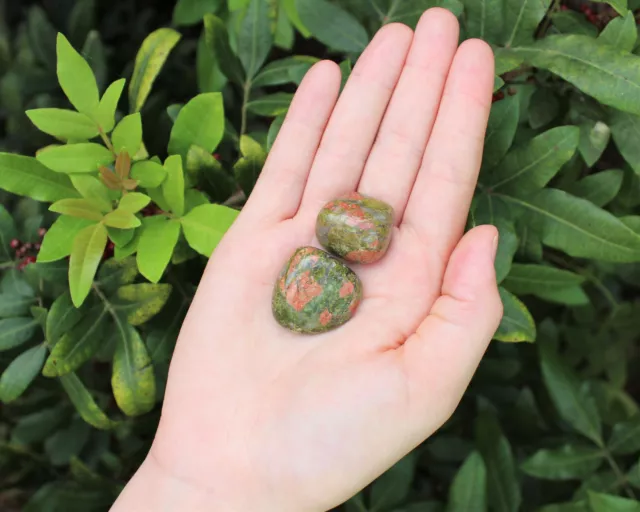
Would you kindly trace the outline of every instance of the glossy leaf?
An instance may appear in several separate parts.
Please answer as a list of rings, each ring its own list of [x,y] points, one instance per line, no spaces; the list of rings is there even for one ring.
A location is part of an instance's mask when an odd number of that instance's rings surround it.
[[[612,19],[607,25],[598,38],[599,42],[612,46],[620,50],[629,52],[633,51],[638,38],[638,34],[636,26],[636,22],[633,13],[629,12],[624,16]]]
[[[487,508],[487,472],[485,464],[480,454],[474,451],[468,456],[456,475],[451,485],[449,492],[449,503],[447,508],[447,512],[485,512]]]
[[[73,185],[80,193],[85,200],[93,201],[101,212],[108,212],[112,210],[112,203],[109,190],[100,180],[93,176],[86,174],[76,174],[70,176]]]
[[[107,241],[107,232],[105,226],[101,224],[97,224],[87,227],[81,230],[74,239],[69,266],[69,284],[73,302],[76,307],[80,307],[86,298],[91,288],[99,264],[102,258]]]
[[[38,262],[43,263],[57,261],[71,254],[73,245],[73,241],[78,233],[85,228],[95,223],[85,219],[62,215],[58,218],[48,230],[42,242],[41,248],[38,254]]]
[[[138,181],[139,186],[146,188],[152,188],[159,187],[166,178],[167,172],[162,165],[150,160],[146,160],[144,161],[136,162],[131,169],[131,178]]]
[[[326,0],[296,0],[296,6],[301,21],[314,37],[331,48],[346,52],[362,52],[370,40],[366,31],[355,17],[338,6]]]
[[[504,26],[503,30],[504,38],[503,42],[505,47],[520,46],[532,42],[534,38],[535,32],[550,6],[550,0],[506,0],[504,6]]]
[[[274,61],[268,64],[260,71],[252,82],[252,87],[259,87],[281,85],[293,82],[295,83],[298,74],[305,73],[319,60],[317,58],[303,55],[296,55],[289,57]]]
[[[94,116],[98,107],[99,101],[99,93],[96,80],[90,66],[78,52],[73,48],[64,35],[58,33],[57,42],[57,74],[60,85],[71,103],[79,112],[90,116]]]
[[[121,229],[130,229],[138,227],[141,225],[141,221],[131,212],[118,209],[104,216],[103,221],[104,225],[109,227]]]
[[[469,37],[479,38],[491,43],[496,44],[500,42],[500,38],[503,30],[504,16],[504,8],[503,1],[499,0],[462,0],[465,6],[466,22],[466,28]]]
[[[112,83],[107,89],[101,99],[95,117],[103,132],[108,133],[114,128],[116,120],[115,118],[117,107],[126,83],[126,79],[121,79]]]
[[[205,32],[205,40],[213,55],[219,65],[221,70],[228,79],[239,85],[244,85],[245,79],[245,73],[241,62],[232,49],[229,42],[229,35],[226,27],[223,21],[219,18],[211,14],[207,14],[204,18]]]
[[[169,144],[169,153],[182,156],[185,162],[188,151],[192,145],[197,145],[210,152],[214,151],[222,139],[225,125],[223,101],[221,93],[205,93],[197,96],[187,103],[180,111],[172,129]]]
[[[156,315],[165,305],[171,293],[172,287],[167,284],[157,284],[142,283],[138,284],[128,284],[118,288],[116,294],[116,307],[119,313],[125,316],[129,324],[136,326],[144,324]]]
[[[150,198],[146,195],[138,192],[134,192],[123,196],[118,205],[118,210],[126,212],[134,213],[138,212],[144,208],[150,203]]]
[[[0,401],[7,403],[14,401],[22,395],[41,370],[47,351],[46,345],[40,344],[24,352],[10,363],[0,378]]]
[[[98,135],[98,127],[95,121],[86,115],[74,111],[55,108],[44,108],[40,109],[28,110],[26,114],[36,127],[41,131],[64,141],[83,141],[91,139]]]
[[[612,453],[622,455],[635,453],[640,450],[640,416],[637,415],[628,421],[616,424],[613,429],[611,436],[607,444]]]
[[[613,495],[609,495],[592,492],[588,492],[588,500],[591,512],[640,512],[640,502],[638,501],[620,497]]]
[[[580,136],[579,151],[585,162],[590,167],[594,166],[602,156],[610,141],[611,137],[611,130],[608,125],[600,121],[595,122],[591,121],[583,123],[580,127]]]
[[[215,13],[223,2],[223,0],[178,0],[174,8],[173,15],[173,24],[177,26],[186,25],[192,25],[201,22],[205,14],[210,13]]]
[[[128,153],[133,158],[138,152],[142,144],[142,123],[140,113],[134,113],[123,118],[114,129],[111,140],[116,153],[119,154],[124,151]]]
[[[104,146],[94,143],[79,143],[53,147],[39,153],[36,158],[41,163],[52,170],[61,173],[86,173],[98,171],[99,166],[108,165],[114,162],[115,158],[113,154]]]
[[[32,318],[21,318],[9,318],[0,320],[0,352],[14,348],[26,342],[35,334],[37,327],[37,321]]]
[[[68,177],[53,172],[35,159],[30,157],[5,153],[0,153],[0,188],[17,195],[26,196],[39,201],[51,202],[66,198],[80,197],[72,185]]]
[[[129,98],[130,108],[132,112],[139,112],[145,103],[151,91],[153,84],[165,63],[169,54],[179,41],[181,37],[180,33],[170,28],[160,28],[149,35],[144,41],[136,57],[134,70],[129,87]]]
[[[491,110],[484,145],[483,164],[483,169],[491,169],[504,157],[511,146],[517,129],[519,118],[519,98],[513,96],[509,96],[503,100],[493,104]]]
[[[514,207],[522,209],[530,226],[540,233],[543,244],[563,251],[572,256],[619,262],[640,261],[640,236],[611,214],[586,200],[572,196],[563,191],[554,189],[544,189],[530,199],[520,199],[504,196]]]
[[[492,189],[518,197],[526,196],[543,188],[575,153],[579,140],[579,130],[575,127],[562,127],[552,129],[530,140],[527,144],[518,147],[506,155],[502,161],[490,174],[489,183]]]
[[[77,411],[84,420],[95,428],[105,430],[115,427],[117,423],[109,419],[105,413],[101,410],[85,386],[75,373],[61,376],[59,380]]]
[[[261,116],[274,117],[278,116],[287,112],[293,98],[293,95],[289,93],[280,92],[261,97],[251,101],[247,105],[248,111]]]
[[[167,177],[162,186],[162,193],[172,212],[177,216],[182,216],[184,213],[184,195],[185,191],[184,174],[182,164],[182,159],[178,154],[167,158],[165,162],[164,167],[167,172]]]
[[[537,478],[553,480],[564,480],[583,479],[591,475],[603,464],[605,455],[602,449],[592,447],[568,444],[554,450],[543,449],[538,451],[524,462],[521,467],[524,472]]]
[[[85,313],[84,318],[71,329],[63,334],[56,343],[47,360],[43,370],[43,375],[47,377],[56,377],[68,374],[76,370],[92,357],[98,350],[107,332],[108,311],[102,303]]]
[[[28,314],[30,306],[36,301],[33,297],[23,296],[16,296],[15,294],[3,293],[0,296],[0,318],[4,318],[19,317]]]
[[[568,81],[584,92],[602,103],[640,116],[640,104],[635,99],[640,91],[640,68],[637,64],[637,57],[624,52],[585,36],[575,35],[553,36],[540,40],[532,46],[512,50],[534,66],[548,70]]]
[[[584,281],[584,277],[569,271],[545,265],[529,264],[514,264],[509,275],[502,285],[516,295],[535,295],[543,299],[556,292],[577,287],[581,285]]]
[[[103,218],[103,214],[99,206],[96,202],[85,199],[63,199],[52,204],[49,209],[50,211],[62,214],[68,216],[75,217],[92,221],[98,222]]]
[[[547,344],[541,344],[539,349],[541,361],[542,376],[548,392],[560,416],[579,433],[591,440],[599,446],[603,446],[601,420],[594,402],[585,387],[581,388],[579,379],[571,367]]]
[[[613,138],[617,147],[624,158],[634,171],[640,175],[640,148],[637,143],[638,138],[640,135],[640,116],[618,111],[611,111],[611,129]]]
[[[238,212],[230,208],[220,205],[209,204],[196,207],[181,219],[181,222],[187,241],[192,248],[205,257],[210,257],[219,242],[238,216]]]
[[[499,290],[504,309],[503,317],[497,331],[494,335],[494,339],[505,342],[531,342],[535,341],[536,335],[536,325],[530,313],[524,304],[512,294],[500,286]]]
[[[180,234],[181,227],[178,221],[168,219],[167,217],[158,216],[153,218],[144,225],[138,245],[137,258],[137,262],[140,273],[150,281],[157,284],[169,263]]]
[[[253,78],[263,65],[271,49],[273,41],[269,16],[269,7],[267,3],[262,0],[250,0],[247,10],[240,24],[237,43],[237,54],[245,70],[246,75],[249,79]]]
[[[64,334],[68,332],[77,325],[84,316],[85,310],[76,308],[73,304],[69,293],[65,292],[54,301],[48,313],[45,334],[46,339],[49,345],[53,347]]]
[[[567,188],[567,192],[587,200],[593,203],[597,206],[602,207],[611,202],[617,195],[622,185],[624,174],[622,170],[611,169],[611,170],[603,171],[590,175],[571,185]]]
[[[154,407],[156,393],[153,366],[145,345],[138,332],[123,319],[118,316],[116,321],[117,343],[113,363],[113,371],[111,380],[114,396],[119,407],[127,416],[137,416],[148,412]]]

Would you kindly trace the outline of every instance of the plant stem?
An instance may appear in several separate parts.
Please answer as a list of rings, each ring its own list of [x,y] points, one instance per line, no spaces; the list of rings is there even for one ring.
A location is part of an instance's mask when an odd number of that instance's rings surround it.
[[[544,37],[549,29],[551,25],[551,15],[559,9],[560,4],[560,0],[553,0],[551,5],[546,15],[543,23],[540,28],[538,32],[538,37]]]
[[[615,459],[612,455],[608,449],[605,449],[605,456],[608,462],[623,488],[628,497],[635,500],[636,498],[635,494],[630,486],[627,481],[626,477],[620,468]]]
[[[247,127],[247,106],[249,99],[251,89],[252,81],[249,79],[246,80],[243,90],[243,96],[241,114],[241,123],[240,138],[245,134]]]
[[[106,133],[103,131],[101,127],[99,127],[99,134],[105,145],[114,155],[116,155],[114,147]]]

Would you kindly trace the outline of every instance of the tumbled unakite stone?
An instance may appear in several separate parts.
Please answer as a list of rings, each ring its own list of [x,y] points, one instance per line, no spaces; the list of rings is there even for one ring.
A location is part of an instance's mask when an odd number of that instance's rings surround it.
[[[393,208],[382,201],[355,193],[330,201],[319,213],[316,225],[316,234],[320,244],[332,253],[348,261],[356,263],[373,263],[381,259],[386,252],[390,244],[393,222]]]
[[[362,285],[356,274],[344,264],[326,252],[313,247],[304,247],[297,250],[282,269],[275,286],[272,302],[273,313],[278,323],[291,330],[307,334],[326,332],[342,325],[352,318],[362,298]]]

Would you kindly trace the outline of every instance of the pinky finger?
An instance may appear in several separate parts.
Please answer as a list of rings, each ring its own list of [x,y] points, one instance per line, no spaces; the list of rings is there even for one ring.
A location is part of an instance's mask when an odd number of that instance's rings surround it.
[[[273,224],[294,216],[298,209],[310,169],[325,129],[338,97],[341,79],[339,67],[331,61],[322,61],[311,68],[300,85],[259,179],[243,211],[242,217],[252,222],[264,225]]]

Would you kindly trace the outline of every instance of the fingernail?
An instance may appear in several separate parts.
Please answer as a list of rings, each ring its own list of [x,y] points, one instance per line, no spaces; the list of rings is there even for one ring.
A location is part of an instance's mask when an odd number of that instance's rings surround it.
[[[499,235],[496,235],[493,240],[492,254],[492,258],[495,262],[498,247],[499,241]]]

